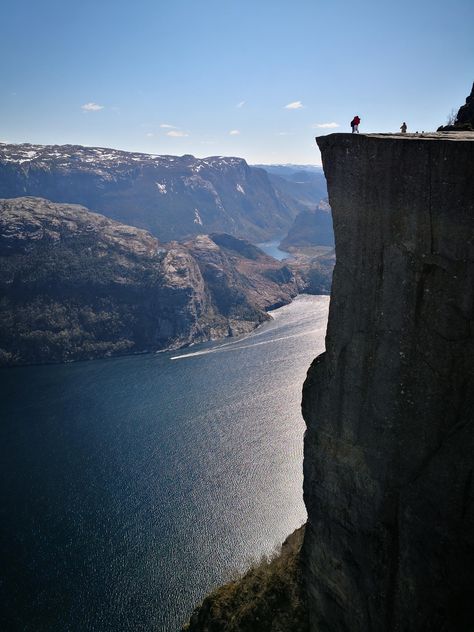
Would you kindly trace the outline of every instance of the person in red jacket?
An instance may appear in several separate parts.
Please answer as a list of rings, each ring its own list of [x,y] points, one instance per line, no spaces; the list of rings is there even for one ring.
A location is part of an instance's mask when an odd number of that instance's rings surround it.
[[[359,133],[358,127],[361,121],[361,120],[358,115],[356,115],[351,122],[352,133]]]

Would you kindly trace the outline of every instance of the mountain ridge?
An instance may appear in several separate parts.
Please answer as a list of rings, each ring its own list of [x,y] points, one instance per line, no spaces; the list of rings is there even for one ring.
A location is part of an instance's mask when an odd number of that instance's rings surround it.
[[[60,203],[82,204],[118,221],[146,229],[163,241],[186,238],[201,233],[224,232],[256,242],[263,241],[285,233],[298,211],[272,186],[267,171],[249,166],[243,158],[216,156],[200,159],[187,154],[180,156],[148,154],[105,148],[74,145],[36,145],[27,143],[18,145],[2,143],[0,147],[0,198],[10,198],[22,196],[36,196]]]

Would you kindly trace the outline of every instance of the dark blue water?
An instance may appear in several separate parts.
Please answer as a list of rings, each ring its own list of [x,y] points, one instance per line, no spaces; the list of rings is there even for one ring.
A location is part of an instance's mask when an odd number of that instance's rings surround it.
[[[244,339],[197,346],[185,351],[72,364],[4,370],[0,372],[3,415],[0,433],[1,479],[1,630],[41,631],[177,631],[196,603],[212,588],[262,554],[269,552],[306,518],[302,498],[302,441],[304,425],[300,415],[301,385],[312,358],[323,350],[329,297],[306,297],[274,312],[275,319]]]

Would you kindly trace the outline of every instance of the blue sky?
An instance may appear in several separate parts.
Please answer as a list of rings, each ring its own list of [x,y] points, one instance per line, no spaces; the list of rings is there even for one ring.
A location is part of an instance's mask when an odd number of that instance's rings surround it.
[[[354,113],[362,117],[361,132],[396,131],[404,119],[411,131],[432,130],[444,122],[449,112],[463,103],[474,81],[474,1],[400,0],[396,2],[324,0],[136,0],[132,2],[101,0],[3,0],[0,10],[2,33],[0,40],[0,141],[52,144],[69,143],[112,147],[149,153],[242,156],[252,163],[321,163],[313,136],[334,131],[347,131]],[[317,127],[332,124],[340,127]]]

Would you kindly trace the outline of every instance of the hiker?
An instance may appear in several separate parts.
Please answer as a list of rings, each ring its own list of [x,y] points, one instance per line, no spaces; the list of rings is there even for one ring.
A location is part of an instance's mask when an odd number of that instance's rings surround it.
[[[402,134],[405,134],[407,130],[407,127],[406,122],[403,122],[400,128]]]
[[[358,115],[356,115],[353,119],[350,124],[352,129],[352,133],[359,133],[358,127],[361,121]]]

